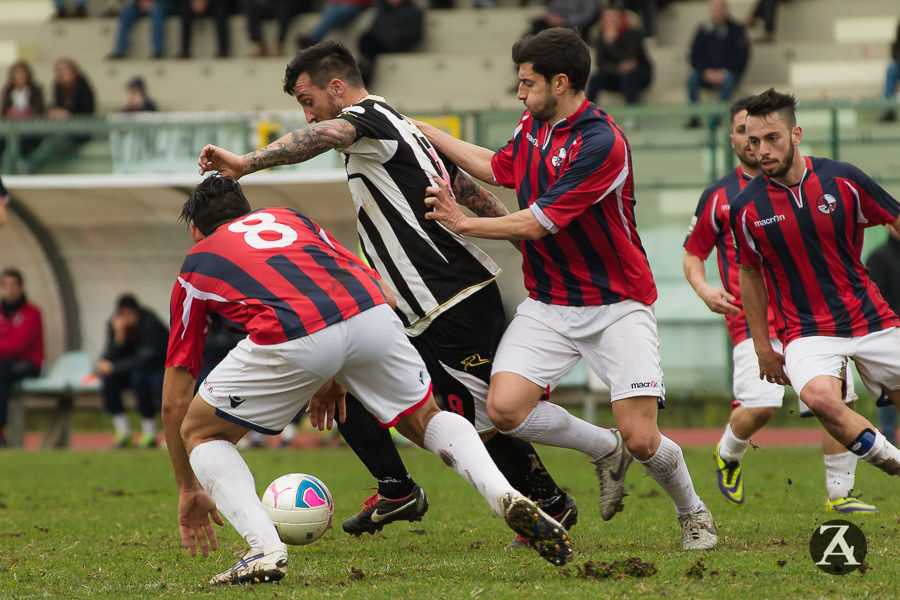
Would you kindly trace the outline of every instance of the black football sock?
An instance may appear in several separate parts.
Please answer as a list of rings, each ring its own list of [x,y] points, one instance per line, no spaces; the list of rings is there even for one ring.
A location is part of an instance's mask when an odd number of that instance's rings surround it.
[[[392,499],[403,498],[411,494],[415,483],[407,471],[388,430],[382,427],[372,414],[354,397],[349,392],[346,396],[347,415],[344,423],[338,423],[339,432],[347,443],[378,482],[378,492],[381,496]]]
[[[561,514],[564,510],[566,495],[558,486],[546,469],[532,444],[522,439],[506,435],[498,432],[484,444],[489,454],[503,474],[513,487],[533,500],[546,512],[552,516]]]

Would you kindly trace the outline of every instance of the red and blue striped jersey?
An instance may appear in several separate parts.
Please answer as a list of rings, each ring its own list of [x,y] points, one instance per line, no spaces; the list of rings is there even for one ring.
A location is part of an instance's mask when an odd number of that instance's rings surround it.
[[[705,261],[714,247],[717,251],[717,260],[720,277],[724,289],[735,298],[734,305],[742,309],[739,286],[739,275],[736,258],[736,252],[729,222],[730,203],[752,178],[739,167],[707,188],[700,197],[695,214],[692,219],[684,245],[686,251]],[[736,345],[750,337],[750,332],[743,309],[738,315],[725,315],[726,324],[732,343]],[[770,306],[769,315],[770,338],[778,337],[775,327],[774,316]]]
[[[305,336],[386,302],[379,286],[377,274],[314,222],[299,213],[287,208],[265,208],[217,228],[215,232],[194,245],[184,261],[171,295],[171,326],[166,365],[188,367],[195,376],[201,366],[207,317],[214,315],[228,325],[247,331],[251,341],[263,345],[270,345]]]
[[[745,187],[732,204],[731,225],[736,242],[738,263],[762,270],[765,275],[769,303],[775,305],[776,317],[784,327],[786,344],[798,338],[812,336],[854,337],[896,326],[900,323],[870,279],[861,258],[864,227],[894,223],[900,215],[900,204],[866,174],[853,165],[820,158],[806,157],[806,169],[797,187],[789,188],[764,176],[757,177]]]
[[[550,233],[541,239],[521,241],[525,285],[531,298],[550,304],[577,306],[611,304],[628,298],[650,305],[656,300],[657,293],[650,267],[635,225],[633,172],[630,148],[625,135],[609,115],[587,100],[572,115],[554,124],[535,121],[527,111],[522,115],[511,141],[493,156],[491,163],[494,180],[501,185],[516,189],[520,209],[528,208]]]

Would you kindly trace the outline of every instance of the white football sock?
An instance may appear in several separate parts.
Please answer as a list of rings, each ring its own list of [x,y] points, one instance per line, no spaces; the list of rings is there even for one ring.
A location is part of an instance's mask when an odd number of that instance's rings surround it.
[[[294,423],[290,422],[285,427],[281,435],[281,442],[287,444],[291,443],[295,439],[297,431],[297,427]]]
[[[141,421],[142,432],[144,436],[155,436],[157,429],[157,423],[155,418],[142,418]]]
[[[116,433],[123,437],[130,435],[130,423],[127,414],[123,413],[119,413],[111,416],[113,426]]]
[[[749,444],[749,439],[743,440],[737,437],[728,423],[719,443],[719,454],[723,461],[728,462],[737,461],[741,460]]]
[[[855,479],[855,470],[857,465],[858,457],[849,451],[843,453],[832,455],[824,455],[826,486],[829,499],[832,500],[849,496],[853,487]]]
[[[547,401],[540,401],[522,423],[512,430],[503,432],[526,440],[548,445],[578,450],[589,455],[594,459],[607,455],[615,449],[617,442],[615,435],[609,430],[589,423],[570,414],[566,409]]]
[[[503,516],[497,499],[501,494],[514,491],[514,489],[492,460],[471,423],[461,416],[451,412],[441,411],[434,416],[427,425],[424,437],[424,447],[439,456],[444,463],[463,477],[488,501],[495,515]]]
[[[647,473],[659,484],[675,503],[676,512],[679,516],[695,512],[703,508],[704,504],[696,493],[680,447],[667,437],[661,434],[659,447],[652,457],[646,461],[637,461],[644,465]]]
[[[256,493],[253,476],[234,445],[229,441],[217,440],[198,444],[190,454],[190,464],[200,483],[216,502],[219,511],[248,543],[254,550],[269,550],[273,548],[285,548],[269,516]]]
[[[888,442],[881,432],[875,430],[875,440],[873,445],[867,453],[859,458],[892,475],[900,475],[900,450]]]

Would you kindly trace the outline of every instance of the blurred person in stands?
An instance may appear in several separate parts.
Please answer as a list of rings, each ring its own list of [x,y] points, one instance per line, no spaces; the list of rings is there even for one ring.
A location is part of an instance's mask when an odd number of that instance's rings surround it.
[[[118,15],[118,30],[113,51],[106,57],[112,60],[125,58],[128,50],[131,28],[138,19],[143,16],[149,16],[151,21],[151,32],[152,58],[156,59],[163,58],[165,33],[165,21],[167,16],[175,13],[175,6],[171,0],[135,0],[122,5]]]
[[[9,68],[7,80],[3,88],[0,103],[0,119],[8,121],[16,121],[41,117],[45,111],[44,97],[42,88],[34,81],[31,67],[25,62],[20,60],[13,63]],[[20,137],[19,144],[20,155],[25,156],[37,147],[40,142],[40,136],[28,135]],[[0,156],[6,147],[6,140],[5,136],[0,136]]]
[[[657,35],[656,21],[659,9],[664,7],[673,0],[624,0],[623,3],[625,9],[636,12],[640,17],[643,25],[643,31],[648,40],[654,40]]]
[[[764,30],[762,35],[754,40],[759,43],[770,43],[774,41],[774,37],[776,26],[777,5],[779,0],[757,0],[753,10],[745,22],[745,26],[749,29],[753,27],[758,19],[762,21]]]
[[[360,59],[359,66],[365,86],[370,86],[378,54],[404,52],[409,50],[423,38],[423,10],[412,0],[378,0],[377,9],[371,28],[361,35],[358,43]]]
[[[750,46],[746,28],[730,15],[729,9],[725,0],[710,0],[709,5],[710,19],[700,24],[693,39],[689,57],[691,72],[687,80],[687,88],[690,104],[698,104],[700,87],[718,90],[718,99],[723,102],[730,99],[742,76],[749,60]],[[690,118],[685,127],[694,128],[701,126],[701,119],[695,115]]]
[[[297,45],[301,49],[314,45],[323,40],[328,32],[336,28],[346,27],[367,9],[372,6],[371,0],[325,0],[320,13],[320,20],[313,30],[307,34],[302,34],[297,37]]]
[[[146,86],[142,77],[138,76],[134,76],[127,82],[126,87],[127,98],[126,103],[121,110],[121,112],[132,112],[157,111],[156,103],[147,95]]]
[[[0,178],[0,227],[6,224],[7,218],[6,207],[10,201],[10,196],[2,181],[2,178]]]
[[[874,250],[870,255],[866,263],[870,278],[879,289],[884,299],[895,313],[900,314],[900,234],[894,228],[888,228],[889,237],[884,244]],[[891,444],[896,445],[897,410],[891,401],[882,390],[875,390],[874,395],[878,396],[877,404],[879,408],[879,424],[883,434]]]
[[[195,17],[212,17],[215,25],[217,44],[217,57],[222,59],[230,55],[229,25],[228,18],[233,11],[232,1],[228,0],[179,0],[178,7],[181,20],[181,49],[179,57],[184,59],[191,58],[191,43],[193,27],[193,21]]]
[[[74,117],[92,115],[95,109],[94,94],[90,84],[76,63],[67,57],[56,61],[54,66],[55,76],[53,84],[53,99],[46,115],[51,119],[63,121]],[[79,145],[90,139],[90,135],[62,133],[55,133],[43,137],[39,145],[28,157],[21,160],[19,167],[23,173],[34,173],[50,160],[58,156],[69,154]]]
[[[284,55],[284,45],[289,27],[293,18],[299,13],[309,11],[311,0],[242,0],[243,12],[246,18],[249,37],[253,45],[252,57],[279,56]],[[270,50],[263,41],[261,23],[264,18],[274,19],[278,25],[278,31],[275,45]]]
[[[41,313],[36,306],[28,302],[24,292],[23,277],[20,271],[14,268],[6,268],[0,274],[0,447],[6,446],[5,429],[7,418],[7,404],[13,385],[20,379],[39,376],[44,358],[44,346]],[[0,195],[5,193],[0,183]]]
[[[611,91],[623,93],[627,104],[637,104],[640,92],[649,86],[652,76],[652,68],[644,46],[644,35],[640,28],[629,23],[628,17],[622,5],[617,2],[611,2],[602,11],[600,21],[600,35],[597,42],[596,51],[597,71],[590,77],[587,90],[587,99],[596,103],[599,91]]]
[[[573,30],[583,38],[585,38],[589,29],[597,19],[598,11],[598,0],[549,0],[545,13],[531,21],[531,29],[527,34],[536,34],[541,31],[554,27],[565,27]]]
[[[886,73],[884,96],[888,100],[896,97],[898,82],[900,79],[900,23],[898,23],[896,35],[891,47],[891,53],[892,59],[888,66]],[[897,109],[892,107],[885,110],[880,119],[881,122],[891,122],[897,120]]]
[[[161,403],[164,368],[169,332],[167,327],[149,310],[139,305],[133,294],[123,294],[117,301],[115,310],[107,325],[106,347],[102,355],[95,365],[94,371],[102,380],[102,391],[106,409],[110,413],[115,431],[114,446],[118,448],[130,447],[132,443],[129,419],[122,402],[122,391],[129,386],[134,391],[141,419],[142,435],[138,443],[139,447],[148,448],[157,446],[156,434],[157,430],[156,416]]]
[[[54,0],[55,13],[54,18],[61,19],[69,17],[82,18],[87,16],[86,5],[86,0],[77,0],[73,1],[74,7],[71,12],[67,10],[65,0]]]

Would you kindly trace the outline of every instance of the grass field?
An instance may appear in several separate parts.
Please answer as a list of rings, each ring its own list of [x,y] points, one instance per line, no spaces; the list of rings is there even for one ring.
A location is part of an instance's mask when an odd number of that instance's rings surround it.
[[[740,508],[727,505],[717,490],[710,448],[684,449],[697,488],[718,521],[720,545],[717,551],[689,554],[680,549],[680,532],[671,503],[636,463],[629,472],[625,511],[607,523],[600,520],[596,504],[597,484],[587,460],[572,452],[543,448],[542,453],[555,476],[579,501],[580,519],[572,534],[576,557],[566,568],[555,568],[530,551],[506,552],[503,548],[513,536],[476,493],[431,454],[413,448],[402,451],[409,468],[428,493],[431,507],[423,522],[393,524],[380,534],[354,539],[340,532],[340,521],[357,511],[371,480],[350,451],[342,448],[294,451],[245,451],[259,489],[280,474],[301,470],[319,476],[330,486],[336,505],[334,525],[316,545],[290,548],[291,568],[282,583],[256,587],[204,588],[200,583],[234,563],[232,553],[243,549],[243,542],[229,526],[219,529],[220,550],[208,559],[192,558],[179,548],[176,526],[176,496],[166,453],[159,451],[77,452],[0,452],[0,598],[367,598],[525,598],[900,598],[899,482],[860,463],[856,488],[881,509],[877,514],[852,518],[868,537],[867,569],[839,577],[821,572],[810,559],[808,545],[815,526],[833,517],[824,512],[823,460],[815,448],[766,448],[750,450],[744,464],[748,501]]]

